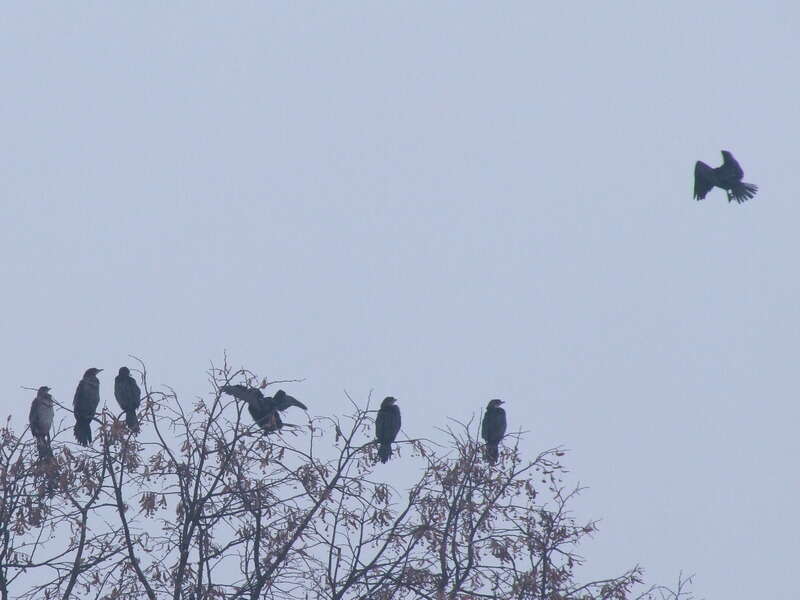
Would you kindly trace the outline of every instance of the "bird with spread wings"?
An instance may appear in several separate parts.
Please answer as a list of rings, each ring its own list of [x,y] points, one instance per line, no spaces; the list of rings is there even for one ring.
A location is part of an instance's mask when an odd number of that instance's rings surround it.
[[[696,200],[703,200],[713,187],[718,187],[725,190],[729,201],[736,200],[738,204],[754,197],[758,189],[757,185],[742,182],[744,173],[740,165],[729,151],[722,150],[723,164],[719,167],[713,168],[701,161],[696,161],[695,171],[694,196]]]
[[[259,388],[238,384],[221,386],[220,391],[233,396],[238,399],[247,403],[248,410],[255,423],[259,425],[265,433],[272,433],[284,426],[279,414],[293,405],[304,410],[308,410],[304,404],[287,394],[283,390],[279,390],[271,397],[265,396]]]

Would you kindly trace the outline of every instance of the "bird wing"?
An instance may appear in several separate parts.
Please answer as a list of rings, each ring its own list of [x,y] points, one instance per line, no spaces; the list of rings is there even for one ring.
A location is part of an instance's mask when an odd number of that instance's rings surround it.
[[[283,411],[292,406],[296,406],[304,410],[308,410],[305,405],[286,393],[282,390],[278,390],[272,399],[272,405],[275,410]]]
[[[117,376],[115,379],[115,396],[120,406],[124,410],[134,410],[139,407],[141,400],[141,391],[133,378],[129,376]]]
[[[489,408],[487,408],[483,416],[481,427],[481,435],[484,440],[488,441],[491,437],[491,418],[492,416]]]
[[[376,439],[382,441],[386,437],[385,435],[387,424],[387,415],[385,410],[382,408],[378,410],[375,422],[375,431]]]
[[[35,398],[31,405],[29,416],[29,422],[32,435],[37,437],[41,435],[41,428],[39,420],[39,414],[38,407],[39,403],[38,398]]]
[[[743,170],[737,160],[728,152],[723,152],[723,164],[719,169],[723,172],[726,179],[730,178],[737,181],[741,180],[744,175]]]
[[[86,381],[82,379],[77,386],[73,402],[74,411],[76,418],[80,417],[89,420],[95,416],[96,410],[99,403],[99,390],[90,386]]]
[[[376,439],[383,443],[390,443],[394,440],[401,427],[401,417],[398,407],[388,407],[379,409],[375,424],[376,426]]]
[[[235,385],[225,385],[220,387],[220,391],[233,396],[239,400],[250,403],[254,402],[258,403],[265,398],[259,389],[239,384]]]
[[[695,167],[694,199],[700,200],[704,199],[706,195],[715,185],[716,177],[713,169],[708,165],[698,160]]]
[[[507,424],[506,411],[502,408],[496,408],[497,414],[497,431],[499,438],[504,437],[507,429]]]
[[[482,424],[482,437],[488,443],[497,443],[504,437],[507,426],[505,410],[498,407],[494,407],[486,409]]]

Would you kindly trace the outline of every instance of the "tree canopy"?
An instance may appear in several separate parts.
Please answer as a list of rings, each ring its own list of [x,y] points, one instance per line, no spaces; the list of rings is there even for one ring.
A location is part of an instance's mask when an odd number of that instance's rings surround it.
[[[9,421],[0,431],[0,588],[3,600],[72,598],[176,600],[251,599],[465,599],[469,598],[606,600],[689,598],[684,577],[674,589],[644,585],[642,569],[636,565],[597,581],[581,580],[579,544],[597,531],[595,521],[579,521],[571,512],[571,503],[581,489],[565,484],[562,449],[543,449],[535,456],[524,456],[519,447],[522,431],[507,434],[495,464],[485,461],[476,418],[459,414],[439,429],[441,440],[397,438],[394,452],[420,468],[413,482],[404,490],[391,484],[398,461],[379,466],[374,420],[377,408],[371,398],[360,404],[347,396],[348,410],[342,416],[303,416],[308,421],[268,433],[244,413],[248,404],[220,391],[228,385],[273,386],[250,371],[224,366],[210,369],[210,394],[188,404],[172,390],[152,388],[143,365],[138,371],[142,392],[138,432],[126,426],[124,412],[116,415],[107,401],[95,417],[95,441],[84,449],[69,437],[69,409],[58,402],[50,456],[40,456],[29,432],[16,433]]]

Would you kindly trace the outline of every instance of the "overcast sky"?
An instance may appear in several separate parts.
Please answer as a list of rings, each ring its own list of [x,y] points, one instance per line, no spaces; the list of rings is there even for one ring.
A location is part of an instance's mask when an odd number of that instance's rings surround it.
[[[21,430],[33,395],[19,386],[51,385],[58,400],[68,403],[85,368],[101,366],[101,395],[113,404],[113,376],[131,353],[145,359],[153,383],[173,385],[185,401],[208,391],[205,370],[227,350],[232,361],[272,378],[306,377],[290,390],[318,415],[345,411],[344,393],[398,397],[407,435],[433,437],[449,415],[468,419],[492,397],[505,398],[511,427],[527,429],[526,452],[564,444],[573,479],[587,486],[578,517],[602,519],[599,536],[586,547],[588,574],[611,575],[640,562],[651,581],[673,582],[679,570],[697,573],[695,593],[710,598],[794,599],[799,533],[797,366],[799,332],[797,146],[800,135],[800,10],[796,2],[704,2],[700,3],[200,3],[5,3],[0,14],[0,156],[1,398]],[[721,163],[720,149],[731,150],[760,191],[746,205],[729,204],[719,189],[700,202],[692,200],[693,162]]]

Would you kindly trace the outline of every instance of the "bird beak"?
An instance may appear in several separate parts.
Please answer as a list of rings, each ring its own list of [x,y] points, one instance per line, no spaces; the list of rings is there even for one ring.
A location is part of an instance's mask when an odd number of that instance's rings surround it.
[[[103,371],[103,369],[97,369],[97,371],[98,373]]]

